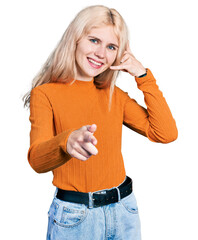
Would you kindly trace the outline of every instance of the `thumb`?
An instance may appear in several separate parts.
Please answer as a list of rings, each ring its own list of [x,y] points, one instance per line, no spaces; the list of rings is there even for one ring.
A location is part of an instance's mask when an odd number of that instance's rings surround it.
[[[96,131],[97,127],[97,125],[95,124],[91,124],[93,125],[87,125],[87,130],[91,132],[92,133]]]

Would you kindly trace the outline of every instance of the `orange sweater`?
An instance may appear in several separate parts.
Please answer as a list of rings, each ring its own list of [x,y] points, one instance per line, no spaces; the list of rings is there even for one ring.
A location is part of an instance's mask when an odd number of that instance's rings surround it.
[[[149,69],[147,69],[147,76],[140,78],[135,77],[138,88],[143,91],[147,110],[138,104],[135,100],[130,98],[128,93],[115,86],[112,100],[111,111],[108,113],[109,89],[97,89],[94,84],[94,79],[89,82],[77,80],[71,85],[68,83],[50,83],[44,84],[35,88],[31,91],[30,106],[30,119],[31,124],[30,139],[30,147],[28,153],[28,159],[30,164],[35,171],[39,173],[47,172],[52,170],[54,175],[53,184],[61,189],[85,192],[91,192],[103,189],[115,187],[124,181],[126,174],[121,149],[122,124],[135,131],[143,135],[148,137],[151,141],[165,143],[173,141],[177,138],[177,127],[167,104],[161,92],[156,84],[156,81]],[[94,135],[98,142],[96,146],[98,153],[96,156],[92,155],[87,161],[82,161],[71,157],[66,150],[66,143],[70,133],[75,130],[80,128],[85,125],[90,125],[94,123],[98,126]]]

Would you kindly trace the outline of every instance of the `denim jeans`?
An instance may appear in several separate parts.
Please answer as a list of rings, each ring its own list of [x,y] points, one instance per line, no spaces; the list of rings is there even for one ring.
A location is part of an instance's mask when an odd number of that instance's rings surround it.
[[[137,204],[134,192],[119,201],[115,203],[110,204],[95,208],[90,208],[84,204],[63,201],[56,198],[56,192],[48,213],[48,223],[47,240],[141,240],[140,223]]]

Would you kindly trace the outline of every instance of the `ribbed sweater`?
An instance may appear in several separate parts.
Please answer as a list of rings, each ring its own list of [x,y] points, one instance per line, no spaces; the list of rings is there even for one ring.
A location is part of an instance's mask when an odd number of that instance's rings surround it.
[[[122,134],[122,126],[123,124],[130,129],[147,137],[151,141],[156,142],[167,143],[173,141],[177,138],[177,127],[166,101],[161,92],[151,71],[147,67],[147,75],[141,78],[135,77],[137,83],[137,87],[143,92],[145,102],[147,109],[141,106],[125,92],[115,85],[114,91],[112,96],[111,111],[108,110],[109,98],[109,88],[103,89],[97,89],[94,83],[94,78],[90,81],[75,80],[74,84],[66,83],[47,83],[36,87],[31,91],[30,102],[30,115],[29,119],[31,123],[30,138],[30,146],[28,152],[28,160],[31,166],[36,172],[41,173],[53,171],[53,184],[57,187],[66,190],[85,192],[91,192],[115,187],[124,181],[126,174],[121,148]],[[98,126],[94,134],[97,140],[96,147],[98,151],[98,155],[92,155],[88,160],[84,161],[78,159],[70,156],[66,148],[66,143],[71,132],[80,128],[85,125],[90,125],[94,123]],[[133,142],[130,146],[134,146]]]

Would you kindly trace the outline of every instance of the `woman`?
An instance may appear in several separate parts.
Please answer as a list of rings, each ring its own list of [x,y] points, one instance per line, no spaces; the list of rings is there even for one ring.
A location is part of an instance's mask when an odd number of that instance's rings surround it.
[[[144,67],[133,55],[129,47],[127,27],[123,19],[117,11],[103,6],[92,6],[82,10],[69,25],[57,47],[48,59],[40,72],[33,81],[31,94],[26,96],[25,105],[30,102],[30,120],[31,124],[30,145],[28,156],[29,163],[36,172],[41,173],[53,171],[53,183],[56,187],[55,195],[49,211],[49,218],[47,239],[95,239],[132,239],[137,240],[141,239],[139,215],[131,178],[126,175],[121,149],[122,124],[135,131],[147,137],[154,142],[168,143],[177,139],[177,128],[168,106],[161,92],[156,84],[155,78],[149,69]],[[135,77],[139,89],[143,92],[147,109],[141,106],[125,92],[114,85],[119,71],[124,71]]]

